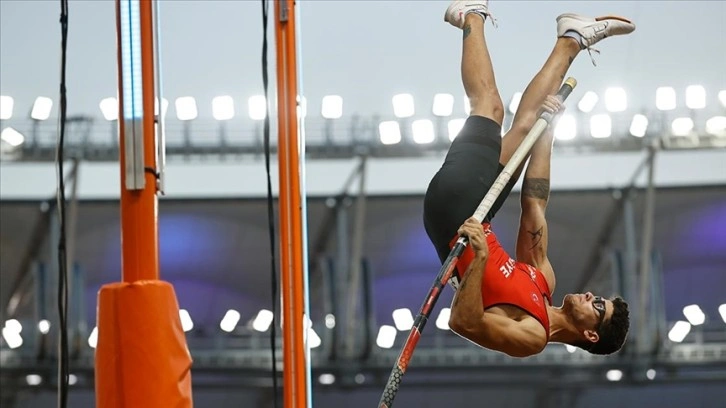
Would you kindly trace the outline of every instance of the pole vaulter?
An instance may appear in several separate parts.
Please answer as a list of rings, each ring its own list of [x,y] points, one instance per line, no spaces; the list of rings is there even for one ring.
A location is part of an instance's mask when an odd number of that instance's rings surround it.
[[[407,368],[416,346],[431,313],[444,287],[452,276],[455,267],[468,242],[467,236],[460,236],[440,269],[436,278],[423,303],[407,338],[393,368],[379,402],[379,408],[391,408],[395,397],[400,387],[403,376]],[[477,208],[473,216],[479,223],[483,222],[487,214],[516,170],[526,157],[534,144],[551,122],[554,116],[550,113],[545,111],[539,117],[527,135],[499,175]],[[564,83],[557,94],[560,101],[565,101],[577,84],[576,80],[570,77]]]

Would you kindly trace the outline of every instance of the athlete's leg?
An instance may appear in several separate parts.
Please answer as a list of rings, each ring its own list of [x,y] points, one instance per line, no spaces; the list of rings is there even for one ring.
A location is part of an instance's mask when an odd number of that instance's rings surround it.
[[[501,164],[506,165],[537,119],[537,113],[546,96],[554,94],[560,86],[570,66],[580,51],[593,45],[606,37],[628,34],[636,28],[633,23],[621,17],[606,17],[592,18],[568,14],[564,14],[557,18],[557,26],[558,37],[552,52],[540,70],[525,89],[511,128],[503,138],[500,159]],[[511,184],[516,183],[522,169],[525,159],[513,176]]]
[[[471,115],[481,116],[491,119],[501,126],[504,111],[502,101],[496,83],[490,55],[487,46],[485,36],[484,20],[480,14],[474,13],[466,14],[463,30],[463,45],[461,65],[461,73],[463,85],[471,107]]]

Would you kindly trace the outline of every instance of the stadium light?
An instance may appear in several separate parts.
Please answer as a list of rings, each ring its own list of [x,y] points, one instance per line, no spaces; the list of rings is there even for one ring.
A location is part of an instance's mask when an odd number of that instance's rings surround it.
[[[706,132],[712,135],[717,136],[726,136],[726,116],[716,116],[707,120],[706,125]]]
[[[726,322],[726,304],[721,304],[718,308],[719,313],[725,324]]]
[[[0,139],[4,141],[12,147],[16,147],[24,143],[25,137],[19,132],[11,127],[7,127],[0,132]]]
[[[309,336],[308,344],[310,348],[315,348],[319,347],[322,343],[321,339],[314,329],[310,328],[309,327],[306,331],[306,336]]]
[[[441,309],[439,314],[435,322],[436,327],[440,329],[441,330],[450,330],[449,324],[448,324],[450,317],[451,309],[446,307],[445,307]]]
[[[382,325],[379,329],[378,335],[377,336],[376,343],[380,348],[389,349],[393,346],[397,333],[397,331],[395,327],[388,325]]]
[[[433,115],[441,117],[447,117],[452,115],[453,111],[454,100],[454,96],[450,94],[444,93],[439,93],[434,96],[432,110]]]
[[[577,126],[576,122],[575,117],[569,114],[563,114],[560,119],[557,123],[554,130],[554,135],[556,139],[561,140],[573,140],[576,136],[577,130]]]
[[[592,111],[598,102],[599,98],[596,93],[592,91],[587,91],[579,101],[577,106],[580,111],[584,113],[588,113]]]
[[[616,382],[621,380],[623,376],[623,372],[621,370],[615,369],[607,370],[606,377],[609,381]]]
[[[337,119],[341,117],[343,113],[343,100],[341,96],[337,95],[327,95],[322,98],[321,115],[326,119]]]
[[[166,117],[166,116],[168,109],[169,103],[168,99],[162,97],[161,102],[161,117]],[[159,105],[158,98],[155,99],[154,110],[154,114],[159,117]]]
[[[453,119],[449,121],[447,126],[448,132],[449,141],[453,141],[459,133],[463,127],[465,123],[466,119],[460,118],[456,118],[458,119]]]
[[[605,103],[606,109],[610,112],[621,112],[627,110],[627,95],[624,89],[619,87],[614,87],[612,88],[608,88],[605,93]]]
[[[180,309],[179,311],[179,315],[181,320],[181,324],[184,332],[187,332],[193,329],[194,325],[191,317],[189,313],[186,309]]]
[[[255,95],[250,97],[248,101],[248,114],[252,120],[261,120],[265,119],[267,111],[267,107],[266,100],[264,95]]]
[[[384,121],[379,124],[379,135],[381,143],[385,145],[390,145],[400,143],[402,138],[401,135],[400,126],[397,121]]]
[[[688,136],[694,128],[694,124],[693,120],[689,117],[681,117],[673,120],[671,127],[672,128],[672,132],[674,136]]]
[[[656,376],[656,370],[652,369],[648,369],[646,372],[646,378],[650,380],[654,380]]]
[[[220,323],[220,328],[224,331],[229,333],[233,331],[236,327],[240,319],[240,314],[237,310],[229,309],[225,314],[223,318]]]
[[[672,110],[676,108],[676,92],[674,88],[670,87],[660,87],[656,89],[656,108],[661,111],[668,111]]]
[[[640,114],[636,114],[633,118],[629,130],[631,135],[635,137],[639,137],[641,138],[645,136],[649,122],[647,116]]]
[[[219,121],[223,121],[232,119],[235,115],[234,101],[231,96],[218,96],[212,99],[212,103],[213,117]]]
[[[49,321],[45,319],[43,319],[39,321],[38,325],[38,329],[41,334],[45,334],[49,333],[51,325]]]
[[[706,92],[704,87],[700,85],[691,85],[686,88],[686,104],[689,109],[701,109],[705,108],[706,104]]]
[[[50,98],[41,96],[36,98],[31,113],[31,118],[35,120],[41,121],[46,120],[49,118],[52,108],[53,102]]]
[[[98,339],[98,330],[97,325],[96,328],[95,326],[89,335],[88,342],[88,343],[90,347],[95,349],[97,345]]]
[[[324,373],[319,376],[319,380],[320,384],[325,385],[330,385],[334,383],[335,381],[335,375],[330,373]]]
[[[118,115],[119,111],[117,98],[113,97],[108,97],[100,101],[99,106],[103,116],[105,120],[109,121],[113,121],[118,119]]]
[[[252,324],[252,328],[256,331],[260,332],[264,332],[268,330],[272,322],[274,317],[272,312],[266,309],[263,309],[259,311]]]
[[[414,100],[412,95],[404,93],[393,96],[392,101],[394,111],[394,115],[399,118],[405,118],[413,116],[415,112],[414,105]]]
[[[726,90],[720,90],[718,94],[718,98],[722,106],[722,107],[726,108]]]
[[[695,326],[703,324],[705,321],[705,315],[699,306],[694,304],[683,307],[683,313],[684,315],[691,325]]]
[[[592,116],[590,120],[590,127],[591,137],[599,139],[604,138],[608,138],[611,136],[612,126],[612,122],[609,114],[598,114]]]
[[[330,329],[334,328],[336,324],[336,320],[334,315],[332,314],[327,314],[325,317],[325,324],[326,328]]]
[[[401,308],[393,311],[392,315],[396,328],[401,331],[407,331],[411,329],[414,323],[413,315],[410,309],[406,308]]]
[[[186,96],[188,97],[180,97],[175,100],[175,106],[177,118],[182,121],[187,121],[192,120],[196,118],[198,114],[196,102],[194,97]]]
[[[522,97],[523,93],[521,92],[516,92],[512,97],[508,106],[508,109],[511,114],[515,114],[518,109],[519,105],[521,102]]]
[[[677,321],[671,329],[668,334],[668,338],[673,342],[679,343],[683,341],[690,331],[691,329],[691,324],[685,321]]]
[[[435,135],[433,122],[428,119],[418,119],[420,120],[415,120],[412,124],[413,139],[415,143],[420,144],[427,144],[432,143],[435,139]]]
[[[13,113],[14,103],[14,99],[10,96],[0,95],[0,120],[6,120],[11,118]]]

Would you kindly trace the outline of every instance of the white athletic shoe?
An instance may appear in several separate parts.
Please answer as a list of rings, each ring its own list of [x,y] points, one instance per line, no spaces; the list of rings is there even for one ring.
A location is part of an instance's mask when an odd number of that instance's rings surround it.
[[[624,18],[616,16],[588,17],[579,15],[572,13],[566,13],[557,17],[557,33],[558,37],[562,37],[567,31],[573,31],[578,33],[582,38],[582,42],[581,46],[589,52],[593,63],[595,66],[595,61],[592,55],[591,51],[600,52],[596,49],[590,47],[606,37],[629,34],[635,30],[635,26],[631,21]]]
[[[464,25],[465,16],[470,13],[476,13],[482,16],[486,20],[487,16],[491,19],[493,24],[496,26],[496,21],[493,16],[489,13],[488,6],[489,0],[459,0],[457,1],[453,1],[448,7],[445,14],[444,21],[449,23],[458,28],[462,29]]]

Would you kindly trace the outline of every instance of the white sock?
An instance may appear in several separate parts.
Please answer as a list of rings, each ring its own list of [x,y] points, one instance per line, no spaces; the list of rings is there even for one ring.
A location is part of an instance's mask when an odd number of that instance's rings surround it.
[[[565,37],[569,37],[575,39],[580,45],[581,49],[585,48],[583,41],[583,37],[577,32],[573,30],[568,30],[561,36]]]

